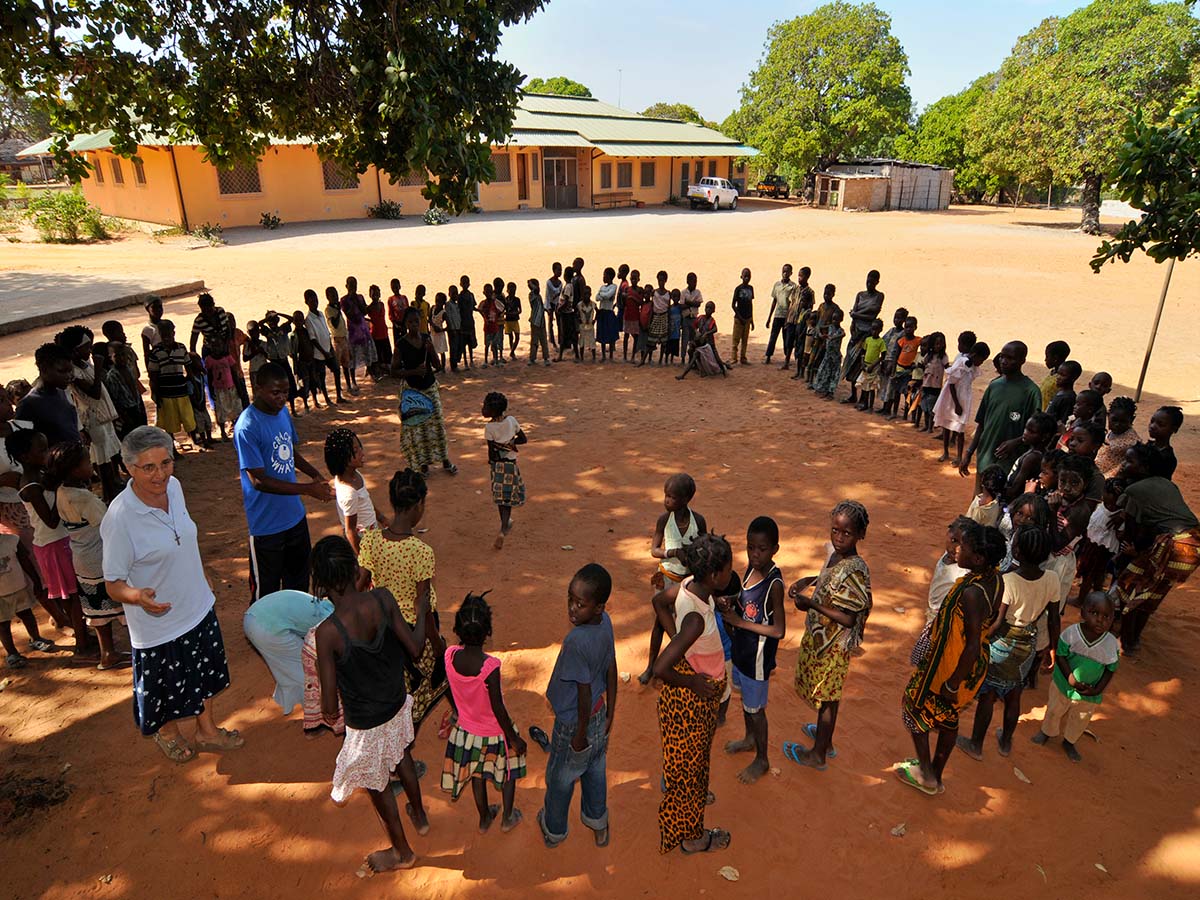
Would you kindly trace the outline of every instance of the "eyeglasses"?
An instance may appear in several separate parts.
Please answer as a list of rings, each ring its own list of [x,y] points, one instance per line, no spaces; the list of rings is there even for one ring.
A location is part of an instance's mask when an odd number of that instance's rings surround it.
[[[175,468],[175,459],[169,459],[160,464],[152,464],[140,465],[134,464],[131,468],[135,469],[148,476],[152,476],[158,474],[170,474]]]

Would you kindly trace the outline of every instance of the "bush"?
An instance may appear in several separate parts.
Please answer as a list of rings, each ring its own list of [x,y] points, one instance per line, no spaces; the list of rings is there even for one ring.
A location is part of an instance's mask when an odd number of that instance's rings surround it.
[[[430,207],[423,216],[423,221],[428,225],[441,225],[446,224],[449,220],[449,215],[443,210],[437,207]]]
[[[375,219],[397,220],[402,217],[401,209],[403,204],[399,201],[389,200],[383,200],[378,205],[368,206],[368,216]]]
[[[109,236],[100,211],[86,202],[78,187],[70,191],[45,191],[28,201],[28,217],[45,242],[79,242],[81,233],[93,239],[103,239]]]
[[[279,216],[269,212],[262,212],[260,219],[260,224],[264,229],[271,230],[275,230],[281,227],[283,223]]]
[[[223,236],[223,228],[219,223],[215,224],[206,222],[193,229],[190,233],[193,236],[207,241],[214,246],[225,243]]]

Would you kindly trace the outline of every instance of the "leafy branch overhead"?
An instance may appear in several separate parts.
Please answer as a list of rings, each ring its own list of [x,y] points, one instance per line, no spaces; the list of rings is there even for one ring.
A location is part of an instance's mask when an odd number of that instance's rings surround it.
[[[322,153],[360,173],[372,164],[394,179],[427,171],[437,174],[422,191],[431,203],[456,211],[468,208],[477,182],[491,179],[490,146],[508,136],[523,75],[496,56],[502,27],[529,18],[545,0],[415,0],[411,2],[304,0],[293,5],[277,0],[239,0],[218,4],[196,0],[73,0],[71,4],[0,0],[0,86],[32,98],[61,138],[57,162],[71,175],[81,175],[87,163],[62,151],[72,135],[111,127],[115,151],[133,156],[140,136],[151,135],[177,143],[198,142],[215,165],[254,160],[273,140],[312,140]]]

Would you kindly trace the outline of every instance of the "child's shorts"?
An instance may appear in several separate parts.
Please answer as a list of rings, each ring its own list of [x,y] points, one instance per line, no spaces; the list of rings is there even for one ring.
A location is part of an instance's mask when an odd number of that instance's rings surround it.
[[[503,332],[499,331],[497,332],[486,334],[486,346],[499,352],[504,350]]]
[[[508,321],[506,320],[504,324],[504,334],[520,334],[520,321]]]
[[[19,612],[25,611],[33,608],[34,599],[28,588],[23,588],[15,592],[0,597],[0,622],[8,622],[15,618]]]
[[[742,703],[744,711],[751,714],[758,712],[766,707],[768,700],[768,691],[769,681],[765,679],[760,681],[745,675],[735,668],[733,672],[733,678],[740,690],[742,698]]]

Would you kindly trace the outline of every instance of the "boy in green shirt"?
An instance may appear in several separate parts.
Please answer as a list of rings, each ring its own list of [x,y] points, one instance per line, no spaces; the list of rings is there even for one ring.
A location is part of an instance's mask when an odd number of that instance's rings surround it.
[[[876,318],[873,322],[869,337],[864,340],[863,361],[862,371],[856,385],[861,392],[861,399],[855,408],[861,411],[871,411],[880,382],[880,372],[883,355],[887,348],[887,341],[881,337],[884,320]]]

